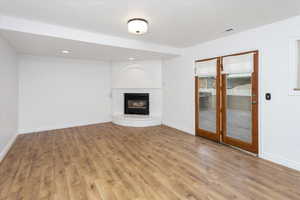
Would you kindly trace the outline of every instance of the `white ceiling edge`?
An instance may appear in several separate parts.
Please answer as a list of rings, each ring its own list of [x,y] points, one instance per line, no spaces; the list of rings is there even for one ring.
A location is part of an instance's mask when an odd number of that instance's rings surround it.
[[[49,24],[31,20],[20,18],[2,15],[0,15],[0,29],[20,32],[38,35],[58,38],[77,41],[107,46],[123,48],[137,50],[153,52],[158,53],[168,54],[171,56],[177,56],[182,55],[183,50],[182,48],[178,48],[146,42],[129,39],[126,39],[118,37],[102,34],[71,28],[58,25]]]
[[[19,54],[38,56],[57,57],[73,59],[91,60],[108,61],[129,61],[132,57],[135,61],[148,60],[163,60],[173,58],[177,56],[164,53],[160,53],[148,51],[117,47],[79,41],[47,36],[33,34],[16,31],[6,30],[0,29],[0,36],[4,38],[15,50]],[[65,50],[71,51],[67,54],[61,52]]]

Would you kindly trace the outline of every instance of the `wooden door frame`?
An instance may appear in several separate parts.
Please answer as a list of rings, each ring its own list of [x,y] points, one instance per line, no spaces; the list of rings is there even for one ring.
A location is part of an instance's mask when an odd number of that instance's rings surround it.
[[[253,51],[250,51],[233,54],[217,57],[199,60],[196,60],[195,63],[200,62],[209,61],[217,58],[217,84],[216,88],[217,92],[217,117],[216,115],[217,123],[216,127],[217,129],[217,133],[213,133],[200,129],[199,128],[199,83],[199,79],[195,74],[195,135],[203,137],[219,142],[223,142],[230,145],[235,146],[253,153],[258,154],[259,143],[258,134],[258,121],[259,117],[258,113],[259,103],[259,87],[258,77],[259,57],[259,53],[258,49]],[[227,57],[251,54],[252,52],[254,55],[254,68],[252,76],[252,97],[251,101],[257,101],[254,107],[252,103],[252,116],[256,116],[252,120],[252,143],[250,144],[241,141],[236,139],[232,138],[226,136],[226,92],[224,88],[226,88],[226,80],[225,75],[221,75],[222,65],[223,58]]]
[[[217,63],[216,68],[217,68],[216,85],[216,133],[215,133],[202,129],[199,128],[199,113],[200,109],[199,106],[199,79],[196,75],[195,78],[195,135],[207,138],[213,140],[217,142],[220,142],[221,131],[220,120],[221,115],[220,112],[220,94],[221,96],[220,89],[220,83],[221,79],[220,75],[221,63],[220,57],[216,57],[207,59],[200,60],[196,60],[195,63],[199,62],[203,62],[217,59]]]
[[[252,93],[251,97],[252,122],[252,140],[251,144],[231,137],[227,136],[226,109],[227,109],[226,94],[226,89],[222,90],[222,142],[248,151],[253,153],[258,154],[258,108],[259,104],[258,99],[259,101],[258,84],[258,64],[259,51],[252,51],[248,52],[245,52],[237,54],[227,55],[229,56],[223,56],[223,58],[226,57],[236,56],[249,54],[253,53],[254,54],[253,59],[253,71],[251,79]],[[226,88],[226,75],[222,75],[222,88]],[[252,104],[255,100],[256,104]]]

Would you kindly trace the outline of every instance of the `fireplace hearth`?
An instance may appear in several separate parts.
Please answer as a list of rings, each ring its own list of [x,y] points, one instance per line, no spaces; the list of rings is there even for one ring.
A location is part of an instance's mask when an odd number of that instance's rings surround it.
[[[125,93],[124,96],[124,114],[128,114],[143,115],[149,115],[149,93]]]

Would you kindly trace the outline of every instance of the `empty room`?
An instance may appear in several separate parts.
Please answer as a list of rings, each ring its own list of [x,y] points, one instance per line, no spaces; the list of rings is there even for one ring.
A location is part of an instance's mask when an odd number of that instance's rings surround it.
[[[174,0],[170,1],[152,0],[0,0],[0,200],[234,200],[300,200],[300,0],[255,0],[249,1],[227,0]]]

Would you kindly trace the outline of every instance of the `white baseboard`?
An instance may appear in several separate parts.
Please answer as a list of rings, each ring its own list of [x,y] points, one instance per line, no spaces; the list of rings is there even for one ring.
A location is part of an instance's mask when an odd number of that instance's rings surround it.
[[[161,124],[164,126],[168,127],[172,129],[174,129],[178,131],[180,131],[185,134],[195,136],[195,134],[193,134],[183,129],[182,129],[172,126],[165,124]]]
[[[192,130],[188,128],[184,127],[180,127],[177,125],[174,124],[176,123],[170,123],[163,120],[162,123],[162,124],[167,126],[181,131],[191,135],[195,135],[195,132]]]
[[[19,134],[15,134],[11,139],[7,145],[6,145],[2,151],[1,153],[0,151],[0,162],[3,160],[10,149],[15,141],[18,135]]]
[[[286,167],[300,171],[300,162],[293,161],[285,158],[281,156],[270,154],[272,153],[262,153],[259,157],[266,160],[276,163],[280,165],[286,166]]]
[[[80,126],[93,125],[93,124],[106,123],[111,122],[111,120],[107,120],[103,121],[96,121],[90,122],[92,121],[86,122],[80,122],[64,124],[49,126],[45,126],[33,128],[19,129],[18,134],[27,134],[36,132],[40,132],[54,130],[68,128],[76,127]]]

